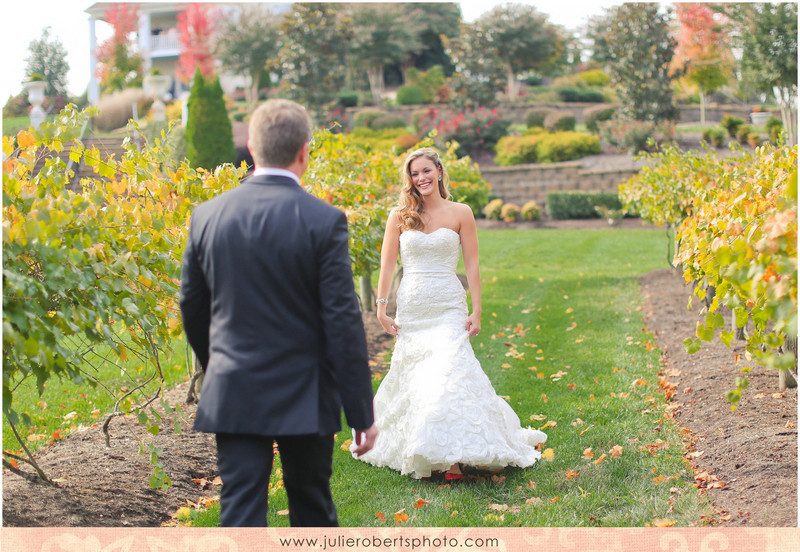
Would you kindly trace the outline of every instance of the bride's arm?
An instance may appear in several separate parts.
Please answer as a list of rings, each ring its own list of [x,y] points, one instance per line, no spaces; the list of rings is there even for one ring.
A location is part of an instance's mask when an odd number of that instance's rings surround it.
[[[470,336],[477,336],[480,330],[481,306],[481,286],[479,266],[478,243],[476,225],[473,213],[469,206],[463,204],[460,220],[460,234],[464,264],[472,305],[472,312],[468,318],[465,329],[469,332]]]
[[[394,210],[389,215],[387,222],[381,250],[381,264],[377,292],[378,299],[384,299],[388,298],[399,252],[399,238],[400,234],[399,223],[399,219]],[[392,335],[397,335],[398,327],[393,319],[386,314],[387,304],[378,302],[376,310],[377,312],[377,318],[386,332]]]

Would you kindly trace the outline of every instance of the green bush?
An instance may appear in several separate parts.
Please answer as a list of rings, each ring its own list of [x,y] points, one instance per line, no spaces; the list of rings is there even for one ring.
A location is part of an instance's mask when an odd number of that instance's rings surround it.
[[[558,112],[557,110],[550,108],[535,108],[530,110],[526,113],[525,122],[528,127],[544,127],[545,118],[552,113]]]
[[[10,95],[3,109],[3,118],[18,117],[27,116],[30,105],[27,92],[22,92],[15,96]]]
[[[188,160],[191,166],[196,168],[200,167],[211,170],[222,164],[235,162],[236,156],[231,124],[225,103],[223,92],[218,77],[209,82],[205,81],[198,67],[195,74],[188,105],[188,120],[185,134]]]
[[[584,71],[578,74],[578,78],[584,82],[589,86],[601,87],[607,85],[610,81],[610,76],[602,70],[598,69],[590,70]]]
[[[741,125],[745,124],[745,122],[742,118],[725,114],[720,121],[720,126],[727,131],[729,137],[734,138],[737,136],[737,131]]]
[[[423,91],[419,85],[413,84],[408,84],[400,87],[397,91],[395,102],[399,105],[420,105],[425,103]]]
[[[649,151],[651,148],[648,143],[651,138],[659,145],[669,141],[674,130],[667,124],[656,125],[655,123],[647,121],[638,121],[613,118],[598,124],[601,138],[613,148],[619,151],[624,151],[632,155],[642,151]]]
[[[521,213],[522,219],[526,221],[533,221],[540,220],[542,214],[540,206],[536,202],[532,200],[527,202],[522,206]]]
[[[406,120],[403,116],[391,114],[385,114],[373,120],[370,127],[375,130],[379,130],[401,128],[405,128],[407,124]]]
[[[504,221],[509,222],[515,222],[520,213],[520,209],[519,206],[513,203],[506,203],[501,210],[500,216]]]
[[[614,107],[605,105],[598,105],[584,109],[583,114],[584,123],[588,131],[595,133],[599,132],[598,123],[609,120],[613,117],[616,111]]]
[[[603,103],[605,100],[603,93],[599,91],[577,88],[567,87],[565,88],[561,88],[557,91],[562,101],[567,102]]]
[[[484,207],[482,211],[486,218],[493,220],[500,220],[503,203],[503,199],[498,198],[491,201]]]
[[[414,105],[428,103],[441,100],[438,96],[442,95],[446,80],[443,69],[440,65],[434,65],[424,72],[414,67],[409,68],[406,72],[406,84],[419,86],[422,97],[422,101],[412,103],[402,104],[400,105]],[[398,103],[400,103],[399,98],[400,91],[398,89]]]
[[[506,166],[527,163],[544,163],[568,161],[590,155],[601,153],[600,141],[598,137],[590,134],[566,131],[550,134],[542,133],[520,136],[510,136],[502,138],[498,143],[496,148],[497,154],[494,160],[497,165]]]
[[[374,121],[380,117],[388,114],[383,110],[379,109],[370,108],[358,112],[354,117],[353,123],[355,128],[362,127],[366,127],[371,128]]]
[[[359,97],[356,91],[345,90],[341,91],[337,94],[337,102],[342,108],[353,107],[357,107]]]
[[[711,127],[713,128],[704,129],[702,133],[702,139],[715,147],[720,147],[723,145],[726,134],[722,128],[716,127]]]
[[[556,220],[577,219],[599,218],[599,213],[595,207],[599,206],[614,210],[623,209],[618,194],[611,192],[551,192],[547,194],[546,209],[549,217]]]
[[[569,131],[574,131],[576,122],[575,116],[570,112],[556,112],[548,115],[544,121],[544,126],[546,130],[550,132]]]
[[[766,130],[770,140],[776,142],[780,139],[780,134],[784,128],[781,119],[773,116],[768,119],[765,125]]]
[[[744,125],[739,126],[736,132],[736,138],[740,143],[744,144],[748,142],[749,136],[753,131],[751,125],[742,124]]]

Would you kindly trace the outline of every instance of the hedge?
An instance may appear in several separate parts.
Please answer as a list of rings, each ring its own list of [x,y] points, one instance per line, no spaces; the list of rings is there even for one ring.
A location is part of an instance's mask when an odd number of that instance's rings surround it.
[[[530,110],[526,113],[525,122],[527,127],[544,127],[545,118],[552,113],[556,112],[557,110],[550,108],[535,108]]]
[[[547,194],[546,209],[549,218],[557,220],[600,218],[595,206],[603,206],[609,209],[617,210],[623,208],[618,195],[614,192],[551,192]]]
[[[589,155],[601,153],[600,141],[598,137],[590,134],[568,131],[549,134],[543,133],[519,136],[508,136],[501,139],[497,144],[496,148],[497,154],[494,160],[497,165],[504,166],[515,165],[525,163],[544,163],[568,161],[576,159]]]

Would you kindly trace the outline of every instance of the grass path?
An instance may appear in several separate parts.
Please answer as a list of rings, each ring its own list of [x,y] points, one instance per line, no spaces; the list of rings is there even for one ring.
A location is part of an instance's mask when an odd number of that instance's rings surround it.
[[[440,477],[427,481],[413,480],[386,468],[378,469],[351,458],[345,448],[351,432],[346,428],[336,438],[332,487],[342,526],[482,526],[594,526],[697,525],[712,509],[693,484],[691,466],[683,458],[682,434],[665,413],[665,399],[658,386],[659,352],[643,325],[637,276],[664,266],[662,234],[653,230],[479,230],[483,287],[483,331],[471,344],[499,395],[506,396],[524,424],[546,430],[552,459],[526,469],[508,468],[501,473],[446,486]],[[272,480],[269,525],[288,526],[287,502],[277,469]],[[218,509],[191,513],[192,525],[218,525]]]

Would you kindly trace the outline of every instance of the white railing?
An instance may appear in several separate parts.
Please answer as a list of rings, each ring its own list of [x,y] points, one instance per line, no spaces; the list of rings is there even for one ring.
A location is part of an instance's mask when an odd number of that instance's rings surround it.
[[[180,50],[180,42],[177,34],[164,33],[166,34],[152,35],[150,38],[150,48],[151,54],[161,51],[173,51]]]

